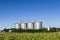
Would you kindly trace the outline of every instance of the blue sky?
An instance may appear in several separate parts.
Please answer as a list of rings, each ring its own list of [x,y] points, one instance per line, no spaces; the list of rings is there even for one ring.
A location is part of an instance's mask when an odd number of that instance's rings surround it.
[[[38,19],[42,21],[43,23],[43,27],[48,27],[49,26],[56,27],[60,27],[60,0],[0,0],[0,29],[9,28],[14,28],[15,24],[15,22],[17,22],[21,20],[27,20],[25,21],[30,20],[38,20]]]

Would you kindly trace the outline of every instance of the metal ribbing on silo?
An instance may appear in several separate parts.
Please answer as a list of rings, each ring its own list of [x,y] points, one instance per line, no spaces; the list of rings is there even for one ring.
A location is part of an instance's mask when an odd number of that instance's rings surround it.
[[[42,27],[42,22],[38,21],[36,21],[34,25],[35,25],[34,28],[35,29],[41,29]]]
[[[40,22],[40,29],[42,29],[42,22]]]
[[[27,23],[28,27],[26,28],[31,29],[33,29],[33,25],[34,27],[33,22],[29,22]]]
[[[21,24],[20,23],[16,23],[16,29],[20,29],[21,28]]]
[[[24,23],[21,23],[21,29],[26,29],[26,23],[22,22]]]

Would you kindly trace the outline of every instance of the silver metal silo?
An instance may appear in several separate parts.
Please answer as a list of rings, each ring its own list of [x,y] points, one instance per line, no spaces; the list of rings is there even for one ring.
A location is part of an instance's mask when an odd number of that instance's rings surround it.
[[[16,23],[16,29],[20,29],[21,28],[21,24],[20,23]]]
[[[30,29],[34,29],[34,25],[33,22],[29,22],[27,23],[28,27],[26,28]]]
[[[37,30],[42,28],[42,22],[38,21],[36,21],[34,25],[35,25],[34,28],[34,29],[38,29]]]
[[[22,22],[24,23],[21,23],[21,29],[26,29],[26,25],[27,27],[26,23]]]

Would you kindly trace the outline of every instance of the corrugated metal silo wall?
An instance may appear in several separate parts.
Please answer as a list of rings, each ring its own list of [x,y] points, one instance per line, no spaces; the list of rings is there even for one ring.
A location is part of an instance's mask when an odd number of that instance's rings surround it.
[[[42,28],[42,22],[38,21],[36,21],[35,24],[34,29],[38,29],[37,30]]]
[[[21,24],[17,23],[16,24],[16,29],[20,29],[21,28]]]
[[[26,29],[26,23],[21,23],[21,29]]]
[[[26,24],[28,25],[27,28],[29,29],[33,29],[34,27],[34,26],[33,22],[30,22]]]

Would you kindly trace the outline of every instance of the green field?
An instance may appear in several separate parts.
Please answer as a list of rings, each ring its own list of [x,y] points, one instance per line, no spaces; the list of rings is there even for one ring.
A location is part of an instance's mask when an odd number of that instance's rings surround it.
[[[60,40],[60,32],[53,32],[51,33],[0,33],[0,40]]]

